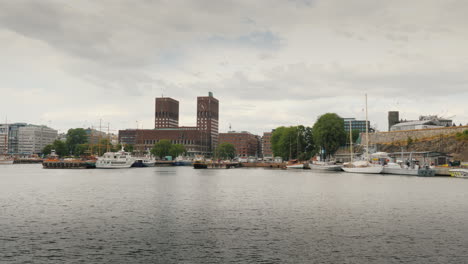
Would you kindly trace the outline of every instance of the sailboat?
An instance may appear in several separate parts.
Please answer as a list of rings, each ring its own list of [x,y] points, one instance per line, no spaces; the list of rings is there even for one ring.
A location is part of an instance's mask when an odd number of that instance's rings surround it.
[[[6,120],[5,124],[5,128],[4,133],[5,131],[4,142],[4,152],[1,156],[0,154],[0,165],[9,165],[14,163],[14,159],[12,157],[8,156],[8,142],[9,128]]]
[[[304,169],[304,164],[302,163],[297,159],[292,159],[291,156],[292,158],[291,142],[291,138],[289,138],[290,144],[289,143],[290,151],[289,160],[287,163],[286,168],[289,169]],[[296,150],[297,154],[299,150],[299,130],[298,132],[296,140],[297,139],[296,145],[297,143],[297,152]]]
[[[383,166],[378,164],[373,164],[369,162],[369,142],[368,137],[369,139],[368,130],[368,119],[367,98],[367,94],[365,95],[366,107],[366,153],[365,160],[357,161],[353,162],[352,139],[352,130],[350,125],[351,158],[351,162],[343,165],[342,169],[346,172],[355,173],[374,174],[378,174],[382,173],[383,169]]]

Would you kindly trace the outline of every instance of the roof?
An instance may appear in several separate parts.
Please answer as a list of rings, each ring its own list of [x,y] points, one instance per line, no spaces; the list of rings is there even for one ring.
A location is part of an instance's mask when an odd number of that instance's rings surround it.
[[[429,120],[425,120],[419,121],[420,120],[416,121],[412,121],[400,123],[394,125],[391,127],[401,127],[415,125],[413,126],[420,125],[438,125],[433,122],[434,121]]]

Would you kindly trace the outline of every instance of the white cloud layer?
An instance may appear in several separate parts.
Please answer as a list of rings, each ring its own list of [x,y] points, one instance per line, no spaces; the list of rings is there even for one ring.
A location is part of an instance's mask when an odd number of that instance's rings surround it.
[[[0,70],[0,117],[8,115],[10,121],[48,124],[63,131],[71,127],[97,125],[101,118],[115,129],[136,128],[136,121],[145,128],[153,127],[154,97],[164,94],[180,101],[181,125],[195,125],[196,97],[212,90],[221,103],[220,130],[225,132],[231,123],[234,129],[261,133],[281,125],[312,125],[318,116],[327,112],[335,112],[344,117],[364,118],[364,92],[369,94],[370,120],[381,130],[387,130],[387,111],[398,110],[403,118],[413,119],[422,114],[438,114],[453,117],[457,123],[468,123],[467,103],[468,65],[468,1],[411,1],[337,0],[219,1],[164,1],[128,0],[90,1],[19,1],[1,1],[0,6],[0,40],[2,44]]]

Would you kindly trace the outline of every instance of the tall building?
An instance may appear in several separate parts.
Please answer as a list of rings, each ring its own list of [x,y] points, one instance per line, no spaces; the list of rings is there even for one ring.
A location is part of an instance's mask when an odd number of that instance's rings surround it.
[[[155,111],[155,129],[128,129],[119,131],[118,140],[124,144],[134,145],[134,150],[142,152],[152,148],[154,144],[164,139],[170,140],[173,144],[181,144],[185,146],[189,156],[200,155],[210,156],[217,145],[219,134],[218,130],[219,112],[219,101],[213,97],[211,91],[208,96],[197,97],[197,126],[189,127],[179,126],[178,122],[179,116],[179,102],[171,98],[156,98]]]
[[[350,122],[351,124],[351,130],[357,130],[360,132],[365,132],[366,130],[366,121],[364,120],[357,120],[354,118],[343,118],[344,124],[344,128],[346,132],[349,132],[350,130]],[[372,129],[370,127],[370,121],[367,121],[369,129],[370,133]]]
[[[46,126],[31,125],[27,125],[19,128],[18,137],[19,144],[18,145],[18,150],[19,154],[40,154],[45,146],[53,143],[57,138],[58,134],[57,130],[55,130]]]
[[[263,156],[264,158],[269,157],[273,158],[273,154],[271,146],[271,140],[272,132],[264,132],[262,139],[262,148]]]
[[[203,155],[210,155],[208,137],[209,139],[209,135],[206,131],[202,131],[195,127],[180,127],[176,128],[156,129],[141,129],[137,130],[135,129],[119,130],[119,142],[125,145],[128,144],[134,146],[134,150],[138,152],[146,152],[152,148],[155,144],[162,140],[168,140],[175,144],[182,144],[186,148],[188,156]]]
[[[393,126],[399,123],[399,111],[389,111],[388,114],[388,131],[390,131],[392,126]]]
[[[155,99],[155,128],[173,128],[179,126],[179,103],[178,101],[168,97],[160,97]]]
[[[219,142],[220,144],[224,143],[228,143],[233,144],[236,150],[236,154],[238,157],[242,157],[259,156],[260,154],[258,151],[258,144],[259,144],[257,136],[245,131],[239,132],[234,131],[230,131],[227,133],[219,133]]]
[[[14,123],[12,124],[4,124],[0,125],[0,153],[4,153],[6,148],[7,149],[9,154],[19,154],[19,131],[20,127],[24,127],[28,125],[25,123]],[[6,138],[5,135],[6,131],[7,133]],[[6,141],[6,146],[5,144]]]
[[[216,148],[218,144],[219,132],[219,101],[215,98],[214,98],[212,93],[210,92],[208,96],[197,97],[197,126],[200,130],[209,132],[209,143],[211,152]]]

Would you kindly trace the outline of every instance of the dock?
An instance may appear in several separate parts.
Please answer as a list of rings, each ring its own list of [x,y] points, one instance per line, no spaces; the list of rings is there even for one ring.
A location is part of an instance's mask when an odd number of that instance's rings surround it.
[[[46,160],[42,162],[42,164],[44,169],[86,169],[95,168],[95,162],[78,160],[69,161],[55,160]]]

